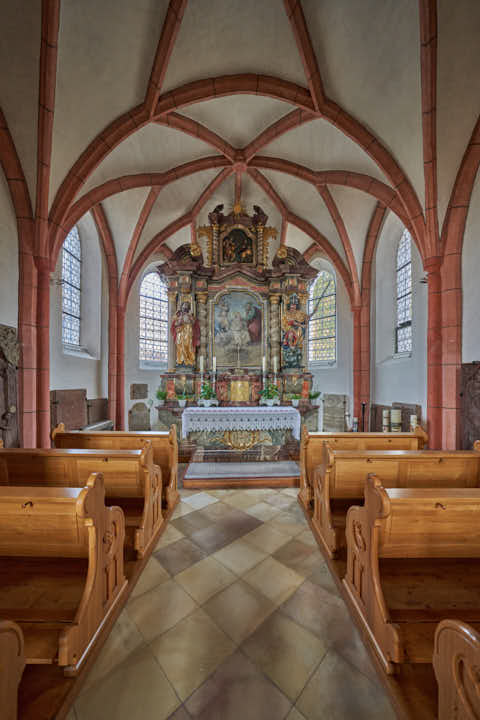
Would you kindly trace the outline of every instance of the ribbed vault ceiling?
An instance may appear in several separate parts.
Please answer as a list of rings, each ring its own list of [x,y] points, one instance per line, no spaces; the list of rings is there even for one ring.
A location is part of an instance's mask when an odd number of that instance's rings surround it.
[[[49,193],[52,246],[58,248],[62,235],[98,202],[102,202],[115,247],[119,273],[137,271],[163,245],[173,250],[191,237],[191,226],[206,223],[208,210],[222,201],[229,210],[240,187],[242,200],[250,211],[253,203],[262,205],[281,240],[303,252],[316,243],[337,266],[343,265],[352,284],[359,280],[367,231],[378,200],[386,204],[408,224],[421,247],[425,205],[422,121],[420,21],[418,0],[301,0],[101,0],[61,0]],[[480,4],[462,0],[438,0],[438,105],[437,109],[439,224],[443,218],[458,166],[479,111],[480,73],[471,71],[478,59]],[[24,8],[3,1],[0,6],[0,63],[11,70],[0,78],[0,103],[17,148],[32,199],[35,205],[41,3],[22,0]]]

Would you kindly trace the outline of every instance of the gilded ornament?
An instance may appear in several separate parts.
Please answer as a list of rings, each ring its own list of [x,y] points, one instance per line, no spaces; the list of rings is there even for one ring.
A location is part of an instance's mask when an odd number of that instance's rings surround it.
[[[287,249],[285,245],[280,245],[277,252],[277,257],[280,259],[284,259],[286,258],[288,253]]]

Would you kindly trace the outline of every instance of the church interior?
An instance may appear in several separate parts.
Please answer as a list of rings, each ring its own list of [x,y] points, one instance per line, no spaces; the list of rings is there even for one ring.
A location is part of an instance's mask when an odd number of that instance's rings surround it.
[[[0,0],[0,670],[0,717],[9,720],[480,720],[480,176],[480,2],[469,0]]]

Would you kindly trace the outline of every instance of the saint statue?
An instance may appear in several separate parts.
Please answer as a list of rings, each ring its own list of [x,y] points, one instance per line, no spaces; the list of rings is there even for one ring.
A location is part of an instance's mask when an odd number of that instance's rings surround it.
[[[185,301],[181,305],[180,309],[176,312],[171,325],[171,331],[176,350],[176,362],[177,366],[182,365],[188,367],[194,367],[195,363],[195,351],[200,342],[200,332],[198,320],[194,316],[191,311],[190,303]]]
[[[282,317],[282,348],[285,368],[294,368],[301,367],[303,363],[303,350],[306,328],[307,314],[301,310],[298,295],[292,294],[289,299],[285,310]]]

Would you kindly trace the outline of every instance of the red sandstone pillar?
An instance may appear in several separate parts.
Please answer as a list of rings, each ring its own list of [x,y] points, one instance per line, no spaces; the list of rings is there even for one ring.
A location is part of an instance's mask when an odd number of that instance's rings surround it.
[[[440,449],[442,444],[442,309],[440,263],[440,258],[434,257],[426,260],[424,264],[425,269],[428,273],[428,321],[427,344],[427,414],[429,441],[429,447],[433,449]]]
[[[449,252],[444,255],[441,271],[442,347],[441,357],[442,369],[442,449],[455,449],[461,447],[461,428],[460,371],[462,359],[462,257],[461,252]]]
[[[118,350],[117,327],[118,305],[118,293],[116,279],[111,277],[109,281],[109,302],[108,325],[108,417],[114,424],[114,428],[116,428],[117,418],[117,362]]]
[[[37,447],[50,447],[50,359],[49,355],[50,345],[50,264],[47,258],[36,258],[38,284],[37,303]]]
[[[37,430],[36,425],[37,395],[37,271],[31,252],[20,250],[19,255],[19,295],[18,336],[20,348],[20,361],[18,375],[18,415],[21,443],[21,447],[32,448],[36,447]]]
[[[360,418],[361,416],[361,380],[362,376],[361,369],[361,341],[362,337],[361,330],[361,306],[352,307],[353,319],[353,393],[354,399],[353,416]]]
[[[117,311],[117,366],[116,419],[116,430],[124,430],[125,426],[125,318],[126,312],[124,308],[118,306]]]

